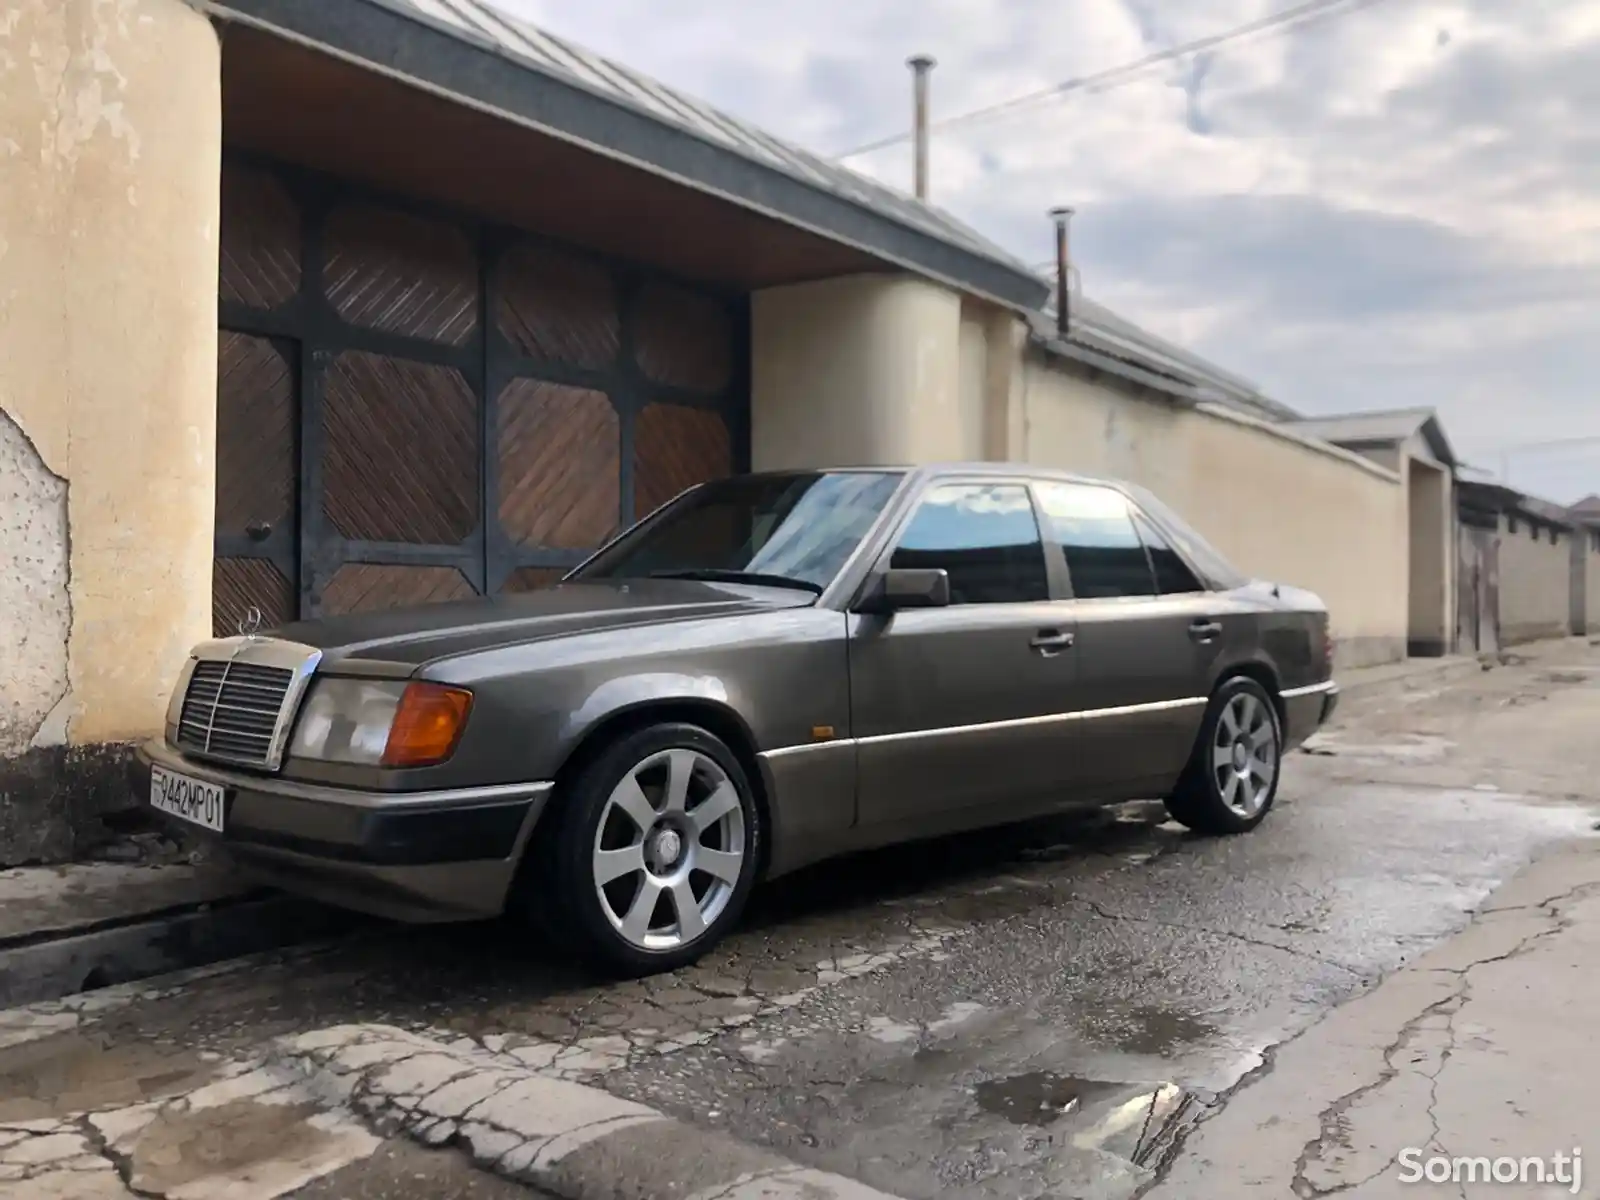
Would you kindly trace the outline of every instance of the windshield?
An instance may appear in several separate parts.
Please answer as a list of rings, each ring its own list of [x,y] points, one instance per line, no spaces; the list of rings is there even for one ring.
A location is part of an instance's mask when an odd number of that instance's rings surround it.
[[[818,592],[831,582],[893,496],[903,477],[896,472],[848,472],[742,476],[709,483],[682,496],[649,523],[630,532],[572,576],[576,579],[616,579],[672,576],[794,586]]]
[[[1199,571],[1213,587],[1226,590],[1243,586],[1248,580],[1223,554],[1208,542],[1173,510],[1147,489],[1130,485],[1129,490],[1140,507],[1160,524],[1168,537]]]

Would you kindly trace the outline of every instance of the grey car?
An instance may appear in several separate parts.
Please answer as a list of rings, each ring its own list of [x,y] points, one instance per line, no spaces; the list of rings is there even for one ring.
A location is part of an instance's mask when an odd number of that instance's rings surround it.
[[[1016,466],[980,465],[755,473],[696,486],[614,539],[554,586],[536,593],[308,621],[196,646],[175,686],[163,736],[143,748],[153,809],[220,839],[237,862],[283,889],[411,922],[515,914],[536,922],[609,970],[635,974],[675,968],[701,956],[736,923],[753,884],[836,855],[1132,799],[1163,798],[1173,818],[1206,835],[1252,830],[1271,810],[1285,754],[1327,719],[1337,699],[1327,609],[1312,593],[1246,578],[1152,494],[1123,484]]]

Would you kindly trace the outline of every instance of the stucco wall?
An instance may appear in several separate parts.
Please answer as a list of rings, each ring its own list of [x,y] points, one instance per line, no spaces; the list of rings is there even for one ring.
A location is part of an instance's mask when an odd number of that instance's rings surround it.
[[[963,331],[961,297],[939,286],[908,278],[872,274],[765,290],[752,297],[752,464],[756,470],[815,465],[865,465],[956,460],[980,456],[981,415],[972,412],[961,362],[963,348],[974,351],[974,330]]]
[[[1140,397],[1051,356],[1031,352],[1025,366],[1021,458],[1033,463],[1126,479],[1149,487],[1184,515],[1243,570],[1258,576],[1312,589],[1329,605],[1340,666],[1354,666],[1402,658],[1409,624],[1407,496],[1398,476],[1353,454],[1306,440],[1279,428],[1209,406],[1197,408]]]
[[[168,687],[188,646],[208,631],[214,468],[217,232],[220,117],[218,46],[211,24],[178,0],[14,0],[0,9],[0,461],[7,505],[0,544],[10,576],[0,597],[0,710],[5,720],[0,756],[21,779],[39,781],[39,763],[21,761],[50,744],[80,746],[133,739],[158,729]],[[0,792],[13,807],[29,788],[8,779]],[[7,823],[0,813],[0,863],[7,859]],[[60,804],[64,781],[43,779]]]
[[[1451,474],[1441,466],[1413,458],[1404,463],[1409,511],[1409,643],[1413,654],[1438,655],[1448,651],[1454,625],[1452,588],[1455,538],[1453,524],[1454,502]]]
[[[1584,531],[1585,547],[1584,588],[1587,633],[1600,635],[1600,530],[1591,530]]]
[[[1502,644],[1509,645],[1545,637],[1561,636],[1569,631],[1571,553],[1568,533],[1561,533],[1556,544],[1551,543],[1548,526],[1540,526],[1536,538],[1527,518],[1516,518],[1514,532],[1509,518],[1500,516],[1499,573],[1499,608]]]

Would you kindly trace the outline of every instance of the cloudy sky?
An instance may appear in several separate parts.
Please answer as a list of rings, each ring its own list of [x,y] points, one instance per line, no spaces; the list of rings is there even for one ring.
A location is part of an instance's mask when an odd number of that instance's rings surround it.
[[[1512,484],[1562,502],[1599,489],[1600,484],[1600,0],[1352,0],[1343,11],[1148,72],[1132,84],[1035,105],[934,137],[932,198],[1031,263],[1051,257],[1049,206],[1075,206],[1074,247],[1086,292],[1155,332],[1188,346],[1307,414],[1431,404],[1463,457],[1498,471],[1503,451],[1538,441],[1594,436],[1594,445],[1513,452],[1509,461]],[[1298,4],[1292,0],[676,0],[495,0],[503,7],[816,150],[835,154],[905,130],[909,121],[908,54],[933,53],[935,121],[1238,26]],[[857,168],[907,187],[910,153],[903,145],[849,160]]]

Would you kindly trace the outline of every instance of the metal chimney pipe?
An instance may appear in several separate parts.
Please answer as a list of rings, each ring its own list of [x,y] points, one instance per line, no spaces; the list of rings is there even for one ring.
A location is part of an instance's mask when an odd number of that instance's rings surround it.
[[[1075,211],[1069,207],[1056,207],[1049,212],[1056,225],[1056,281],[1057,333],[1063,340],[1069,336],[1071,322],[1070,301],[1070,273],[1071,265],[1068,235],[1068,225]]]
[[[928,194],[929,132],[929,74],[937,61],[931,56],[922,54],[906,60],[913,73],[914,194],[917,199],[926,201]]]

